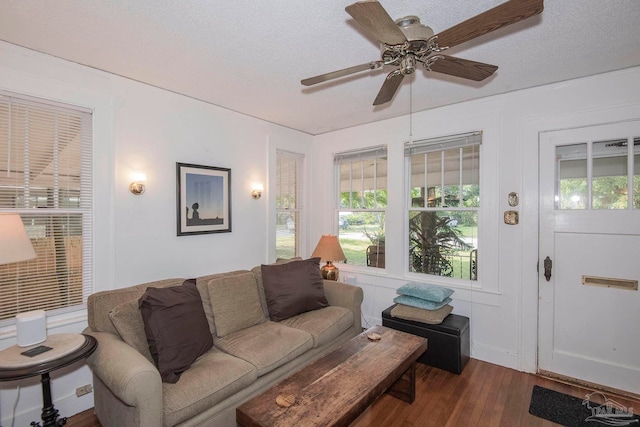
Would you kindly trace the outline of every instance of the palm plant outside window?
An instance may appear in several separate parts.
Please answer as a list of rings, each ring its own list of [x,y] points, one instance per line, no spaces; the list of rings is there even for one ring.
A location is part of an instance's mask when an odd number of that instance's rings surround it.
[[[480,194],[479,175],[481,132],[461,135],[413,142],[405,144],[405,156],[410,178],[408,216],[408,240],[409,272],[471,280],[478,280],[478,213],[480,206]]]
[[[387,205],[387,152],[386,147],[373,147],[366,149],[335,154],[334,162],[337,178],[337,207],[338,236],[346,258],[346,263],[354,265],[381,268],[385,268],[385,217]]]

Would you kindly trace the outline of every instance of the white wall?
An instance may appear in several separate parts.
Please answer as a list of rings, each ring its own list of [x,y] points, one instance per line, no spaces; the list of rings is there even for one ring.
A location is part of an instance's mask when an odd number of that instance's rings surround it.
[[[640,67],[617,72],[500,95],[413,114],[413,140],[477,130],[484,131],[481,155],[481,208],[479,222],[479,288],[469,289],[470,284],[446,278],[434,278],[427,281],[456,288],[453,304],[455,313],[469,316],[471,320],[472,357],[533,373],[536,368],[537,333],[538,185],[538,134],[543,131],[640,118]],[[365,324],[381,324],[381,311],[391,305],[397,288],[410,280],[425,280],[425,276],[412,275],[405,272],[408,262],[404,252],[406,247],[403,145],[409,136],[410,119],[406,116],[320,135],[314,139],[314,183],[316,206],[335,206],[333,189],[325,183],[332,182],[333,172],[331,161],[333,153],[358,148],[387,144],[389,193],[386,230],[386,271],[346,265],[340,267],[342,280],[363,286],[365,295],[363,308]],[[335,212],[329,209],[317,210],[311,240],[325,233],[336,233]],[[510,209],[507,196],[511,192],[520,193],[520,224],[515,226],[503,224],[503,212]],[[419,78],[414,84],[430,84]]]
[[[268,231],[270,193],[268,184],[271,156],[278,147],[311,155],[311,136],[169,92],[0,42],[0,89],[21,93],[87,107],[94,110],[94,254],[94,282],[96,291],[116,288],[167,277],[191,277],[234,269],[246,269],[271,260],[268,243],[272,237]],[[176,237],[176,162],[231,168],[232,232]],[[0,424],[9,427],[20,385],[16,411],[15,426],[22,426],[39,419],[42,406],[41,387],[37,378],[0,384]],[[63,417],[93,407],[93,394],[75,397],[75,389],[92,381],[90,369],[81,362],[51,374],[54,403]],[[48,333],[80,333],[86,326],[86,310],[48,318]],[[147,176],[147,191],[141,196],[133,196],[128,189],[133,172],[144,172]],[[0,349],[15,345],[15,327],[0,327]],[[265,195],[256,201],[249,195],[253,181],[265,182]]]

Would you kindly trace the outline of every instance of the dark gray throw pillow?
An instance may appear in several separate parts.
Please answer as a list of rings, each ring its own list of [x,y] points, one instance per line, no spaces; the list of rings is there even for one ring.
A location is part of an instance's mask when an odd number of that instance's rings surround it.
[[[272,321],[281,321],[296,315],[329,306],[324,290],[323,281],[319,266],[320,258],[312,258],[307,260],[293,261],[283,264],[261,265],[262,280],[269,314]]]
[[[209,350],[213,344],[213,338],[204,311],[201,298],[195,284],[195,278],[184,282],[182,286],[176,286],[164,288],[148,288],[139,300],[139,305],[151,354],[164,382],[171,383],[176,383],[179,379],[182,372],[186,371],[197,358]]]

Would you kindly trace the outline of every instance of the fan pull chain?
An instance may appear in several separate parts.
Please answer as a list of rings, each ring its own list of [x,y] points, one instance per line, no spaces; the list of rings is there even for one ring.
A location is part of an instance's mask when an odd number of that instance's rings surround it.
[[[411,79],[409,83],[410,89],[410,95],[409,93],[410,101],[410,108],[409,117],[410,125],[409,140],[409,144],[413,144],[412,122],[412,91],[413,79]]]

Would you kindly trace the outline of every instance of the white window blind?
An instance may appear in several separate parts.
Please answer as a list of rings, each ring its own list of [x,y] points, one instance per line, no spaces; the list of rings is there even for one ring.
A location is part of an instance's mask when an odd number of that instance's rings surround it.
[[[303,209],[303,199],[301,191],[303,187],[302,165],[305,155],[278,150],[277,153],[276,179],[276,205],[278,209]]]
[[[467,133],[415,141],[412,143],[405,143],[405,157],[409,157],[416,154],[421,154],[430,152],[441,151],[457,148],[461,148],[469,146],[480,145],[482,142],[482,132],[478,131],[478,132]]]
[[[281,150],[277,150],[276,157],[276,210],[277,216],[276,227],[276,253],[278,257],[285,258],[300,256],[300,247],[302,227],[301,221],[304,204],[303,195],[304,184],[303,179],[303,173],[304,155]]]
[[[336,168],[338,185],[338,207],[350,209],[384,209],[386,205],[387,175],[387,146],[379,146],[334,154],[334,164]]]
[[[83,306],[92,290],[92,181],[92,118],[91,111],[58,103],[31,98],[0,91],[0,212],[19,213],[36,252],[36,259],[23,262],[0,265],[0,322],[14,317],[16,313],[39,309],[52,310]]]

